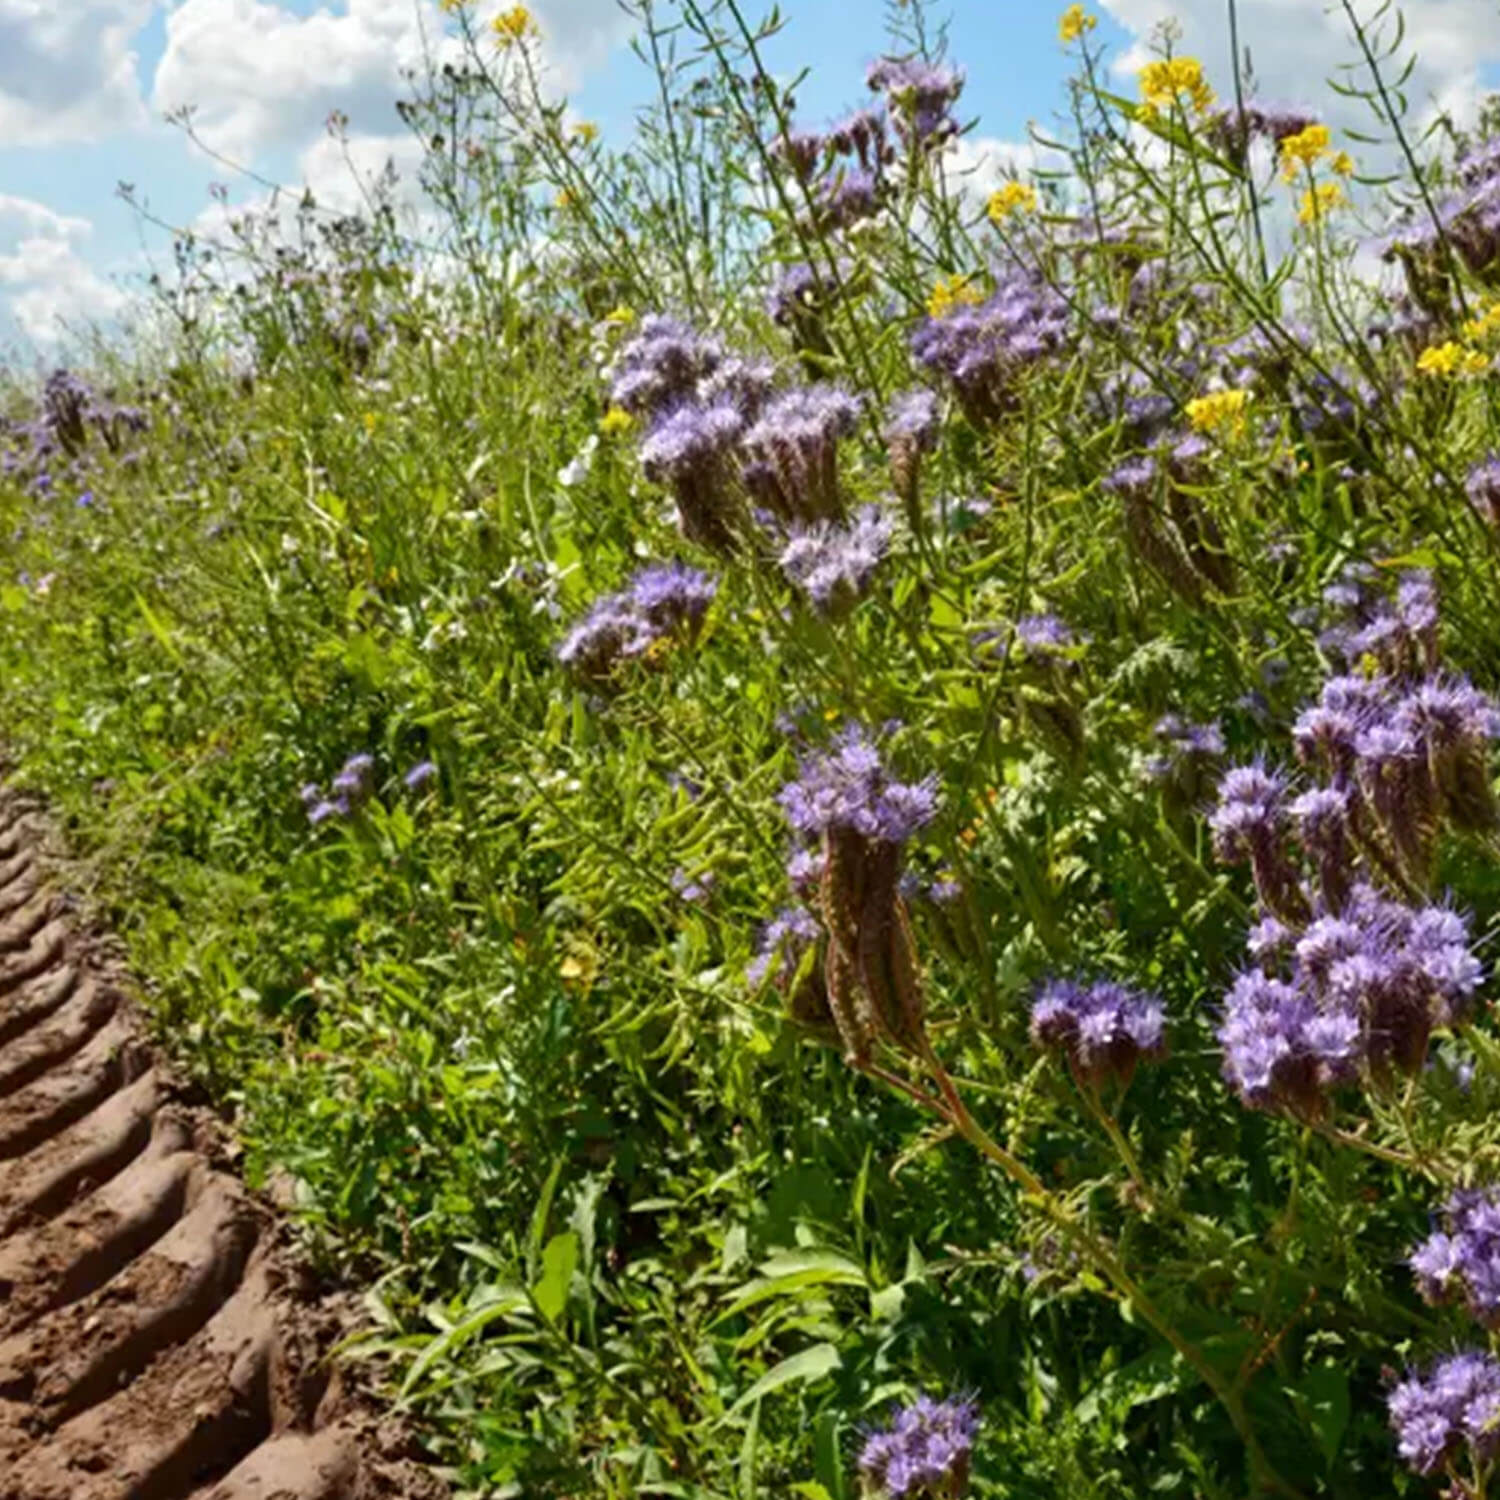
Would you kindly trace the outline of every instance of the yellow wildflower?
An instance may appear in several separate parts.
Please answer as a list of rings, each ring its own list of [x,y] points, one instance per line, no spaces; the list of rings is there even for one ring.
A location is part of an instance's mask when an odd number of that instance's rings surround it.
[[[1059,36],[1062,43],[1071,44],[1086,32],[1095,29],[1097,25],[1097,17],[1087,12],[1082,4],[1072,4],[1063,13],[1059,22]]]
[[[974,305],[982,301],[981,293],[971,285],[971,277],[961,273],[939,278],[928,300],[927,309],[929,316],[935,319],[945,315],[959,305]]]
[[[557,193],[554,200],[556,208],[564,211],[572,207],[576,201],[572,192],[566,188],[562,188]]]
[[[1311,170],[1330,149],[1330,132],[1326,125],[1315,123],[1292,135],[1285,137],[1280,143],[1280,156],[1283,175],[1287,181],[1295,180],[1300,166]]]
[[[1228,432],[1236,436],[1243,433],[1245,425],[1245,410],[1250,394],[1241,388],[1211,393],[1191,400],[1186,405],[1186,414],[1192,427],[1201,432]]]
[[[1355,170],[1355,163],[1349,153],[1341,150],[1335,155],[1331,164],[1332,170],[1337,174],[1344,177],[1352,176]]]
[[[1483,341],[1500,330],[1500,301],[1491,304],[1478,316],[1468,320],[1462,325],[1462,331],[1465,337],[1473,341]]]
[[[1419,374],[1435,377],[1442,375],[1479,375],[1486,367],[1485,357],[1474,350],[1468,350],[1450,339],[1446,344],[1433,344],[1415,358]],[[1475,368],[1475,359],[1479,361],[1479,369]]]
[[[581,121],[574,124],[571,129],[571,135],[586,147],[598,139],[599,133],[598,126],[588,121]]]
[[[377,423],[377,414],[373,411],[366,411],[363,415],[363,423],[365,430],[368,435],[373,435],[376,429]]]
[[[1037,206],[1037,195],[1033,186],[1016,181],[1009,181],[989,197],[987,208],[988,217],[997,225],[1015,212],[1034,212]]]
[[[1346,201],[1342,186],[1335,181],[1316,185],[1304,194],[1299,209],[1299,221],[1305,225],[1317,223],[1331,211]]]
[[[636,320],[636,312],[626,304],[619,304],[606,315],[604,321],[610,325],[622,327],[632,325]]]
[[[1485,374],[1491,367],[1490,358],[1485,353],[1475,350],[1467,350],[1460,364],[1460,373],[1467,375],[1476,376]]]
[[[629,431],[633,421],[630,413],[619,407],[611,407],[599,422],[599,431],[606,436],[611,436]]]
[[[1214,102],[1214,96],[1203,75],[1202,66],[1197,59],[1185,56],[1151,61],[1140,70],[1139,81],[1145,104],[1143,112],[1148,116],[1161,109],[1172,107],[1182,96],[1186,96],[1193,109],[1200,114],[1207,112]]]
[[[529,10],[523,5],[518,4],[494,17],[492,28],[500,46],[509,47],[538,34],[536,24]]]

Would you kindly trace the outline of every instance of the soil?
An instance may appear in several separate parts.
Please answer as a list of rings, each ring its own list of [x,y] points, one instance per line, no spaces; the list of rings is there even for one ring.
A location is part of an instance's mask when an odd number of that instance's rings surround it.
[[[328,1352],[352,1331],[348,1297],[318,1285],[274,1209],[242,1184],[229,1166],[235,1155],[222,1122],[199,1105],[148,1040],[114,944],[87,924],[65,892],[65,866],[39,806],[0,784],[0,1500],[442,1500],[449,1488],[421,1463],[413,1438]]]

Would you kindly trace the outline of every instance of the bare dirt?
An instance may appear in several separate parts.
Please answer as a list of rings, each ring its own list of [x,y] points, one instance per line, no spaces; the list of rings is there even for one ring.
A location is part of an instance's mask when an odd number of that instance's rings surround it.
[[[411,1437],[328,1354],[350,1330],[347,1298],[318,1287],[274,1211],[236,1178],[224,1125],[192,1098],[146,1038],[112,943],[88,928],[64,892],[46,823],[36,805],[0,785],[0,1500],[441,1500],[448,1488],[419,1463]]]

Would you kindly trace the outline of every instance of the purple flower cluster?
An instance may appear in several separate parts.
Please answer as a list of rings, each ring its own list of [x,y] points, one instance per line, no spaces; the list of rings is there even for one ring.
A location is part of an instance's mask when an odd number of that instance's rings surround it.
[[[971,1453],[979,1426],[976,1404],[966,1399],[937,1400],[924,1396],[899,1411],[887,1427],[869,1434],[857,1459],[861,1476],[877,1495],[894,1500],[944,1500],[961,1495],[967,1481]]]
[[[935,779],[904,783],[892,778],[867,732],[856,725],[838,735],[829,749],[811,752],[800,762],[798,778],[784,786],[778,799],[794,832],[810,838],[833,832],[848,832],[876,844],[902,845],[936,816],[938,801]]]
[[[921,387],[898,394],[891,400],[881,432],[888,449],[894,488],[910,511],[916,509],[922,457],[936,446],[939,427],[938,401],[934,393]]]
[[[1030,1024],[1031,1039],[1039,1046],[1064,1053],[1076,1074],[1094,1086],[1110,1078],[1128,1082],[1140,1060],[1162,1058],[1166,1052],[1164,1011],[1159,999],[1118,982],[1100,981],[1087,985],[1070,980],[1053,980],[1044,983],[1033,1001]]]
[[[60,367],[47,376],[33,418],[23,421],[0,420],[0,475],[24,483],[33,496],[47,496],[63,485],[86,489],[88,474],[94,463],[90,440],[97,437],[108,451],[119,456],[129,438],[144,432],[151,423],[144,406],[120,404],[112,392],[99,392],[71,371]]]
[[[1408,1258],[1422,1296],[1434,1305],[1460,1298],[1473,1316],[1490,1329],[1500,1325],[1500,1189],[1491,1187],[1482,1189],[1455,1189],[1443,1209],[1444,1227],[1433,1232]]]
[[[1246,99],[1242,109],[1229,105],[1214,111],[1204,124],[1211,141],[1237,164],[1244,164],[1252,140],[1263,140],[1275,145],[1317,123],[1319,117],[1309,110]]]
[[[1319,637],[1319,644],[1330,653],[1352,663],[1370,655],[1385,672],[1397,675],[1435,669],[1438,653],[1439,604],[1433,576],[1423,571],[1408,572],[1399,579],[1393,599],[1378,586],[1369,565],[1351,564],[1324,591],[1324,602],[1333,610],[1335,618]]]
[[[764,926],[758,938],[755,957],[747,970],[747,979],[754,988],[770,977],[780,988],[789,983],[807,950],[820,936],[818,920],[804,907],[785,907]]]
[[[1488,1463],[1500,1449],[1500,1364],[1488,1353],[1473,1350],[1440,1358],[1426,1373],[1411,1373],[1393,1388],[1386,1401],[1402,1458],[1421,1474],[1433,1473],[1465,1447],[1473,1458]]]
[[[1440,279],[1433,274],[1438,268],[1441,242],[1446,241],[1471,272],[1482,279],[1493,278],[1500,249],[1500,139],[1492,138],[1479,143],[1460,161],[1457,186],[1438,200],[1430,212],[1425,202],[1403,212],[1377,243],[1387,259],[1401,259],[1414,297],[1430,304]]]
[[[1471,502],[1489,522],[1500,528],[1500,454],[1492,453],[1471,468],[1466,478],[1465,491]]]
[[[650,565],[638,571],[624,590],[598,598],[583,619],[568,632],[556,650],[559,661],[595,682],[607,680],[621,662],[641,656],[657,641],[681,633],[693,639],[716,593],[717,583],[702,571],[676,562]]]
[[[1153,727],[1153,737],[1162,748],[1148,760],[1145,769],[1149,779],[1168,782],[1189,769],[1199,768],[1223,756],[1226,748],[1222,728],[1216,723],[1191,723],[1175,713],[1163,716]]]
[[[897,59],[885,57],[872,64],[867,71],[867,84],[873,90],[883,92],[898,134],[910,146],[921,148],[940,146],[958,133],[959,125],[951,111],[964,87],[964,75],[960,70],[919,58]]]
[[[316,783],[309,783],[300,788],[299,797],[306,810],[309,823],[316,826],[330,819],[347,817],[368,799],[372,788],[374,758],[366,752],[359,752],[350,756],[333,779],[326,794]]]
[[[837,456],[839,439],[855,431],[860,409],[857,400],[839,385],[819,384],[790,390],[768,402],[758,421],[744,435],[744,446],[752,461],[742,475],[755,501],[783,519],[807,522],[839,518],[844,512],[839,489]]]
[[[811,205],[810,228],[818,232],[845,227],[874,215],[889,194],[888,169],[896,155],[889,141],[885,115],[878,110],[859,109],[823,133],[795,129],[773,142],[772,152],[802,184]]]
[[[834,614],[853,605],[863,591],[864,586],[888,551],[892,532],[891,522],[873,505],[866,505],[847,526],[823,520],[808,526],[794,525],[779,561],[788,578],[804,591],[821,613]]]
[[[1445,906],[1412,908],[1385,897],[1367,884],[1355,885],[1339,914],[1320,914],[1299,930],[1273,916],[1263,919],[1250,935],[1249,948],[1259,964],[1242,972],[1229,991],[1219,1032],[1226,1078],[1252,1108],[1283,1109],[1300,1118],[1318,1118],[1330,1088],[1353,1081],[1362,1070],[1415,1072],[1422,1066],[1433,1026],[1455,1024],[1466,1017],[1483,972],[1472,951],[1466,919]]]
[[[990,426],[1015,406],[1017,381],[1028,368],[1064,346],[1068,330],[1067,301],[1035,273],[1018,269],[999,275],[995,292],[979,305],[963,303],[934,318],[927,318],[911,336],[913,358],[924,368],[948,379],[968,419],[977,426]]]

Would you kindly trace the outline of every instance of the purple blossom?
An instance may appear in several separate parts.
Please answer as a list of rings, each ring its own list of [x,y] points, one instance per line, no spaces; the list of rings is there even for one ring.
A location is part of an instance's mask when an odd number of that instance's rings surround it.
[[[638,333],[622,347],[610,369],[611,399],[626,411],[653,417],[691,397],[700,381],[712,374],[725,356],[719,340],[700,336],[687,325],[669,317],[653,315],[643,319]]]
[[[774,982],[781,986],[790,981],[807,949],[817,940],[820,930],[817,920],[806,907],[789,907],[784,908],[762,929],[757,944],[756,955],[747,969],[747,979],[752,986],[758,986],[774,973]]]
[[[403,784],[409,789],[416,790],[424,786],[437,775],[437,766],[432,760],[422,760],[411,767],[403,776]]]
[[[1500,454],[1492,453],[1469,470],[1465,483],[1465,491],[1472,504],[1492,523],[1500,527]]]
[[[911,336],[912,355],[923,368],[947,378],[967,416],[976,426],[990,426],[1015,407],[1017,381],[1028,368],[1064,346],[1068,330],[1067,301],[1038,275],[1021,269],[1001,273],[994,294],[981,304],[960,304],[938,317],[926,319]]]
[[[1165,1016],[1159,999],[1114,981],[1100,981],[1087,985],[1070,980],[1049,980],[1040,987],[1033,1002],[1030,1027],[1035,1044],[1065,1053],[1074,1069],[1094,1083],[1110,1077],[1128,1081],[1140,1059],[1165,1056]]]
[[[942,64],[928,62],[920,58],[896,59],[885,57],[872,64],[867,72],[867,82],[871,90],[884,91],[897,132],[907,143],[921,147],[940,145],[957,133],[959,127],[950,110],[963,89],[964,79],[962,72]]]
[[[638,570],[624,590],[598,598],[581,621],[568,632],[556,650],[560,662],[595,680],[608,677],[621,662],[643,655],[655,642],[680,632],[693,639],[718,587],[710,576],[683,563],[655,563]]]
[[[1474,1458],[1485,1463],[1494,1457],[1500,1442],[1500,1365],[1486,1351],[1456,1353],[1439,1359],[1425,1372],[1412,1372],[1392,1390],[1387,1399],[1389,1417],[1398,1439],[1398,1451],[1411,1467],[1426,1475],[1435,1472],[1462,1447],[1467,1447]]]
[[[862,1477],[880,1495],[893,1500],[916,1496],[960,1493],[966,1481],[971,1452],[978,1429],[978,1412],[973,1402],[965,1399],[935,1400],[925,1395],[897,1412],[887,1428],[868,1434],[857,1461]]]
[[[819,610],[829,613],[853,603],[889,549],[892,531],[891,524],[874,505],[864,506],[847,526],[823,520],[810,526],[794,526],[779,561],[788,578],[804,591]]]
[[[1459,1298],[1478,1321],[1490,1328],[1500,1325],[1500,1188],[1490,1186],[1481,1189],[1455,1189],[1444,1206],[1441,1229],[1436,1229],[1408,1258],[1422,1297],[1434,1305]]]
[[[743,439],[749,455],[763,465],[764,488],[758,496],[785,519],[808,521],[838,518],[843,512],[838,486],[837,441],[853,432],[859,417],[859,402],[840,386],[821,384],[794,389],[772,400]]]
[[[793,830],[810,838],[834,831],[848,831],[872,842],[901,845],[936,816],[938,803],[936,783],[932,777],[911,784],[893,780],[866,731],[856,725],[838,735],[829,749],[810,753],[800,762],[798,778],[785,786],[777,797]]]

